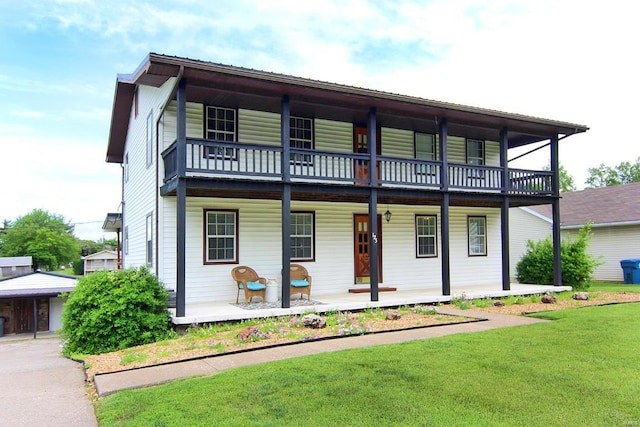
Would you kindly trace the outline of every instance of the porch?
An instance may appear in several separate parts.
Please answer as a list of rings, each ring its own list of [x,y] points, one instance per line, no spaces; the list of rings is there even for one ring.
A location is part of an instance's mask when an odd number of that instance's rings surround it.
[[[311,299],[321,303],[317,305],[294,306],[287,308],[245,309],[233,304],[233,301],[212,303],[194,304],[187,305],[185,317],[176,317],[174,308],[172,311],[172,322],[176,325],[188,325],[214,322],[235,321],[247,319],[279,316],[294,315],[310,312],[321,313],[335,311],[341,311],[360,310],[368,308],[382,308],[408,305],[447,303],[464,295],[467,299],[492,298],[511,296],[541,294],[548,292],[556,292],[569,291],[573,288],[566,286],[553,286],[512,283],[509,290],[501,290],[498,285],[456,287],[452,290],[451,295],[443,295],[440,287],[426,289],[389,292],[380,292],[378,301],[371,301],[369,293],[346,293],[320,295]]]

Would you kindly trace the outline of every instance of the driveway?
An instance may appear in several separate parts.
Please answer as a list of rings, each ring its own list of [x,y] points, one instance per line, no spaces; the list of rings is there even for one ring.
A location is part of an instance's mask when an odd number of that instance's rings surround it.
[[[81,365],[61,356],[60,340],[56,338],[39,338],[20,341],[0,340],[0,415],[0,425],[5,426],[97,426],[93,406],[85,392],[84,377]]]

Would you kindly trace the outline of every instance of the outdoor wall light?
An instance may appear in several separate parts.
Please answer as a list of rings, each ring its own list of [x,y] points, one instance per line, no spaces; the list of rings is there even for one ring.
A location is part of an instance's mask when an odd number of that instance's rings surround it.
[[[392,214],[389,210],[388,208],[384,214],[384,218],[385,217],[387,223],[389,223],[391,218]]]

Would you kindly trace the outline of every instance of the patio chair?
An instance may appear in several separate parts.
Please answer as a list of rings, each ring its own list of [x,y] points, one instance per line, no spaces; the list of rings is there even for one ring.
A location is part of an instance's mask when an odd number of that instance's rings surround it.
[[[305,293],[308,301],[310,298],[310,292],[312,281],[312,277],[308,273],[305,267],[298,264],[290,264],[290,278],[291,282],[290,287],[290,293],[293,297],[294,294],[300,293],[301,300]]]
[[[265,278],[259,277],[257,273],[252,268],[245,266],[234,267],[231,273],[234,281],[236,281],[238,289],[237,293],[236,304],[238,303],[240,289],[242,289],[245,297],[245,303],[249,303],[254,296],[260,296],[264,302],[265,301],[266,287],[267,282]]]

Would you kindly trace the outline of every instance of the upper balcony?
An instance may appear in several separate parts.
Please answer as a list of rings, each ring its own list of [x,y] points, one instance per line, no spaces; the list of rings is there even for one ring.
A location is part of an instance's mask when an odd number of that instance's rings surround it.
[[[309,183],[342,184],[348,186],[364,186],[371,185],[390,188],[423,189],[436,191],[475,192],[516,195],[548,196],[553,194],[552,181],[553,172],[508,168],[507,189],[503,185],[503,167],[450,163],[443,171],[443,162],[381,156],[376,157],[376,172],[372,182],[369,172],[372,168],[370,154],[328,152],[291,148],[288,161],[283,161],[283,147],[224,142],[200,139],[186,138],[185,176],[205,178],[231,178],[245,180],[263,180],[283,182],[287,174],[292,183]],[[164,165],[164,183],[178,175],[177,152],[177,143],[173,142],[162,154]]]

